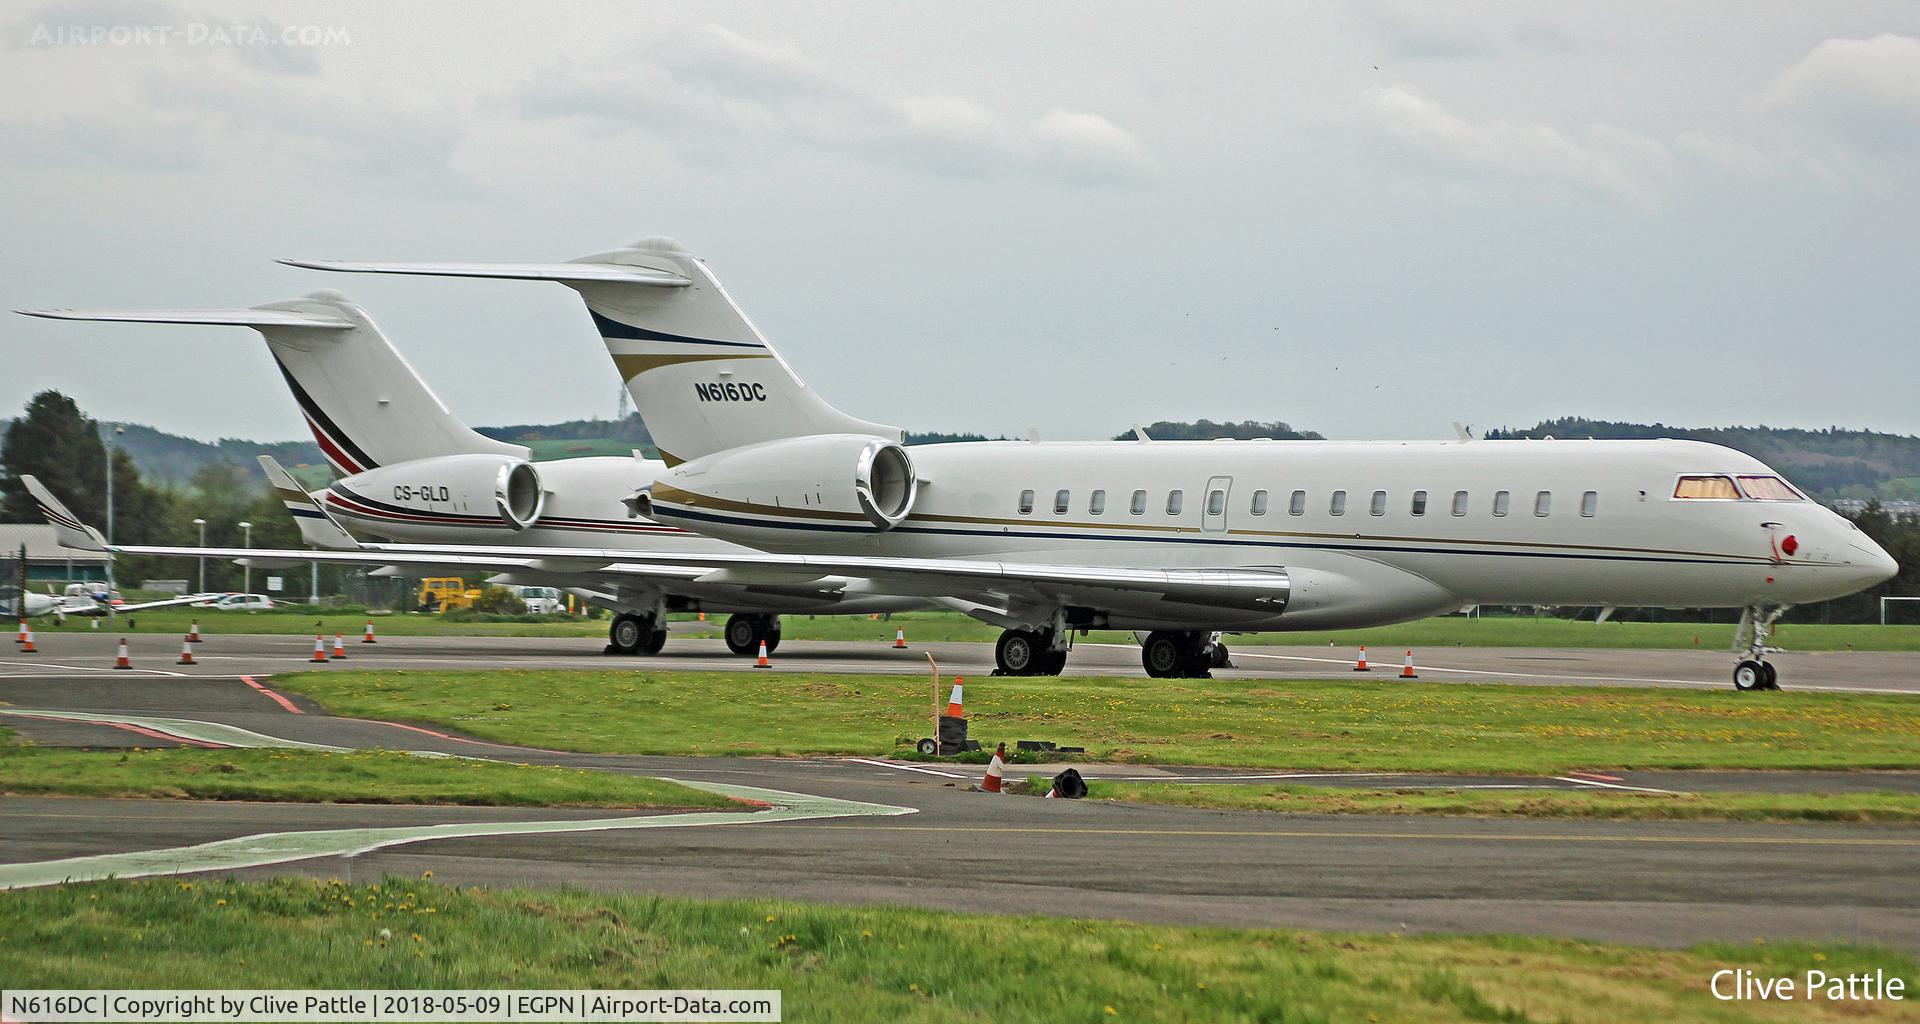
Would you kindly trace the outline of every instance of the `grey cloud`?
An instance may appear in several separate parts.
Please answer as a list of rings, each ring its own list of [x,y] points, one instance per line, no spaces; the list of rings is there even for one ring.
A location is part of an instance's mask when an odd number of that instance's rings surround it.
[[[717,133],[726,133],[740,153],[773,143],[796,145],[948,177],[989,179],[1021,174],[1075,184],[1114,184],[1137,180],[1149,169],[1144,146],[1136,136],[1097,113],[1054,108],[1023,119],[956,94],[912,95],[864,84],[786,45],[751,38],[720,26],[709,26],[685,39],[676,38],[631,59],[592,67],[549,67],[519,88],[513,97],[522,115],[536,119],[584,119],[597,127],[656,136],[714,157]]]
[[[1776,77],[1755,99],[1756,110],[1778,122],[1788,122],[1803,131],[1867,153],[1906,153],[1920,145],[1920,39],[1884,33],[1869,39],[1827,39]]]
[[[1471,119],[1401,84],[1372,91],[1367,98],[1372,125],[1400,162],[1410,161],[1427,172],[1444,176],[1505,180],[1553,188],[1573,188],[1600,193],[1643,206],[1657,201],[1673,178],[1671,150],[1662,142],[1640,133],[1600,123],[1573,134],[1550,125],[1497,119]]]
[[[1578,41],[1564,28],[1533,16],[1512,17],[1477,6],[1397,0],[1383,0],[1358,7],[1359,19],[1393,56],[1420,59],[1453,59],[1492,57],[1510,50],[1530,49],[1553,53],[1567,53],[1578,49]]]

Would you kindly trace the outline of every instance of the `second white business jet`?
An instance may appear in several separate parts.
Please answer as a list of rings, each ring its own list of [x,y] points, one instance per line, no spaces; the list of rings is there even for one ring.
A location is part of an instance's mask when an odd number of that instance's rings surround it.
[[[262,458],[271,484],[311,544],[333,550],[325,554],[248,548],[244,557],[258,564],[322,561],[401,567],[418,574],[492,571],[497,582],[561,587],[615,612],[608,628],[610,653],[657,654],[666,640],[666,612],[699,610],[729,615],[722,632],[731,650],[745,656],[779,647],[781,613],[864,614],[927,607],[925,599],[888,594],[857,578],[804,579],[747,586],[723,581],[699,582],[699,570],[645,565],[612,568],[602,556],[583,561],[549,557],[549,550],[591,546],[603,554],[634,550],[725,553],[737,546],[632,516],[623,500],[665,470],[661,462],[639,458],[591,457],[534,463],[527,447],[498,441],[473,431],[447,408],[363,310],[334,291],[317,294],[249,309],[173,310],[37,310],[27,314],[65,320],[245,326],[258,331],[314,438],[339,478],[311,495],[269,459]],[[80,543],[95,542],[49,493],[42,513]],[[200,549],[143,547],[141,553],[201,557]],[[351,530],[402,542],[397,546],[361,545]],[[87,614],[71,601],[67,614]]]
[[[1730,448],[1690,441],[1218,442],[962,443],[904,447],[902,431],[843,414],[802,383],[699,258],[659,237],[564,264],[286,262],[312,269],[560,281],[581,295],[670,470],[634,495],[636,510],[654,520],[774,552],[645,553],[630,562],[700,568],[707,578],[743,583],[852,575],[903,593],[920,593],[1004,629],[996,650],[1000,670],[1013,674],[1059,673],[1075,632],[1099,627],[1148,631],[1142,661],[1151,676],[1199,676],[1221,658],[1220,632],[1350,628],[1414,619],[1481,604],[1744,608],[1737,688],[1771,687],[1768,631],[1790,605],[1846,595],[1894,576],[1895,561],[1845,519],[1815,503],[1763,463]]]

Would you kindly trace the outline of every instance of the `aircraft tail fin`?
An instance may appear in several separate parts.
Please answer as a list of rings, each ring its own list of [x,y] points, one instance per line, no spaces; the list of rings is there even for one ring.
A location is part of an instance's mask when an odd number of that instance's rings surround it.
[[[839,411],[806,386],[733,300],[703,262],[669,239],[654,237],[611,251],[557,264],[381,263],[282,260],[290,265],[319,270],[558,281],[579,293],[665,462],[668,466],[739,446],[796,436],[851,433],[903,439],[901,429],[862,420]]]
[[[36,502],[42,515],[55,529],[56,542],[63,546],[82,550],[107,551],[107,544],[97,531],[81,522],[37,477],[24,473],[20,478]]]
[[[260,455],[258,460],[273,490],[293,517],[305,542],[316,547],[335,550],[354,550],[360,546],[289,473],[272,456]]]
[[[372,321],[366,312],[336,292],[321,291],[299,299],[247,309],[209,310],[19,310],[26,315],[69,320],[247,326],[260,332],[320,448],[336,471],[348,476],[383,465],[429,457],[458,454],[504,454],[527,458],[529,449],[481,436],[452,414]]]

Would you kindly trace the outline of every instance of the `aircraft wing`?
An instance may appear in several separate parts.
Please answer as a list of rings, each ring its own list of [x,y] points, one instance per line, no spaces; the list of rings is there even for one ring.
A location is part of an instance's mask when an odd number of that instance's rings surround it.
[[[105,608],[115,614],[120,614],[157,608],[207,602],[223,595],[219,593],[202,593],[175,598],[134,604],[124,604]]]
[[[603,561],[601,571],[617,575],[674,568],[697,571],[687,579],[699,583],[743,586],[786,585],[829,577],[869,579],[891,593],[952,597],[990,592],[1049,604],[1059,600],[1103,608],[1122,603],[1134,607],[1168,600],[1275,613],[1285,608],[1292,587],[1284,567],[1228,569],[1094,566],[959,559],[800,555],[750,551],[688,554],[623,550],[544,548],[540,559],[554,563]],[[375,544],[368,551],[414,552],[425,546]],[[502,554],[516,549],[471,548],[469,554]]]

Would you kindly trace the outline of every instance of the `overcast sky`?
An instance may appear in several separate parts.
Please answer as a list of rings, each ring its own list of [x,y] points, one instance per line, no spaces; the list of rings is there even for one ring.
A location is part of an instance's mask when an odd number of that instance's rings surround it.
[[[0,305],[21,306],[245,306],[333,286],[365,305],[456,413],[479,425],[613,415],[618,379],[582,308],[557,284],[339,277],[275,266],[272,257],[557,260],[665,233],[702,255],[806,381],[847,412],[908,427],[1086,439],[1159,418],[1277,418],[1341,438],[1446,437],[1452,420],[1485,427],[1567,414],[1687,424],[1843,425],[1920,433],[1920,4],[1880,4],[1030,4],[234,4],[212,0],[89,0],[0,15]],[[85,325],[6,316],[0,324],[0,416],[46,386],[72,393],[89,412],[201,437],[296,438],[302,426],[258,337],[243,329]],[[163,25],[143,42],[97,31]]]

